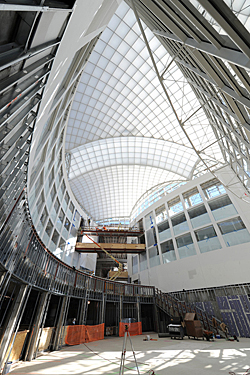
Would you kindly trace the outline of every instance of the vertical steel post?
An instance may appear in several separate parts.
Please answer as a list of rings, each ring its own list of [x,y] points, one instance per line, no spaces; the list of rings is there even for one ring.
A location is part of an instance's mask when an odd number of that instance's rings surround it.
[[[41,323],[46,307],[47,302],[48,294],[47,292],[41,294],[39,304],[34,322],[28,343],[27,348],[24,359],[26,361],[31,361],[33,358],[35,348],[38,337],[40,327]]]
[[[25,305],[25,301],[28,299],[30,289],[28,285],[21,285],[21,286],[17,295],[15,299],[12,311],[9,318],[1,344],[0,351],[0,368],[2,368],[3,367],[5,358],[13,335],[15,328],[18,329],[24,310]]]

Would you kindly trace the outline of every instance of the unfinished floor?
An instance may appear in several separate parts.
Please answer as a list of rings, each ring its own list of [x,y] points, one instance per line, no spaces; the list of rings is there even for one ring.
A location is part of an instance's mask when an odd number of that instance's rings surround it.
[[[157,334],[150,332],[150,337],[158,341],[143,341],[146,335],[131,337],[139,367],[140,374],[149,374],[152,369],[156,375],[170,374],[175,375],[226,374],[235,374],[239,375],[248,374],[248,369],[250,369],[250,339],[243,338],[238,342],[227,341],[224,339],[218,339],[213,342],[184,338],[184,340],[172,340],[169,338],[158,338]],[[123,338],[115,337],[108,337],[103,340],[76,346],[68,346],[59,351],[44,354],[33,361],[29,362],[14,364],[11,370],[12,375],[27,375],[31,374],[42,375],[50,375],[54,374],[63,375],[67,374],[76,375],[87,374],[85,375],[119,374],[119,369],[123,342]],[[134,363],[130,343],[127,343],[126,364],[126,368],[124,374],[137,374]]]

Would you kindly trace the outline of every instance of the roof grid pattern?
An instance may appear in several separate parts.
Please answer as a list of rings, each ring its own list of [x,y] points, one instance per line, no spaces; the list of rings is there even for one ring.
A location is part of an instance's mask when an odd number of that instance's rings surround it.
[[[122,3],[98,41],[92,53],[79,83],[68,121],[65,149],[71,154],[71,164],[69,174],[71,187],[81,205],[89,211],[96,220],[106,217],[117,216],[126,216],[139,196],[152,186],[164,181],[169,182],[166,178],[172,171],[174,180],[191,178],[198,158],[181,128],[165,96],[143,40],[133,12],[126,4]],[[185,123],[185,127],[194,146],[198,150],[206,149],[203,153],[212,166],[223,158],[213,129],[190,84],[161,43],[145,25],[143,26],[159,71],[163,73],[163,79],[172,100],[179,119]],[[158,175],[163,174],[156,182],[144,173],[139,180],[126,182],[124,179],[116,178],[127,187],[119,186],[120,192],[116,192],[116,201],[126,201],[127,207],[120,205],[121,211],[115,208],[115,203],[107,204],[103,201],[111,202],[115,189],[113,178],[103,200],[96,199],[93,206],[92,193],[92,185],[87,183],[91,176],[99,174],[100,184],[95,193],[99,197],[107,175],[107,170],[112,170],[112,175],[119,170],[122,165],[129,170],[130,176],[134,167],[159,168]],[[138,189],[128,199],[123,196],[133,182]],[[171,61],[169,68],[165,71],[166,67]],[[151,179],[146,181],[145,176]]]

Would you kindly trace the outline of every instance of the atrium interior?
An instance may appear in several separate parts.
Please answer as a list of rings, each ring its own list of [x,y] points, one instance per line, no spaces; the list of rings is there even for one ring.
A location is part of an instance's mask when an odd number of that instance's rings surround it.
[[[250,203],[250,0],[99,0],[0,0],[0,317],[0,370],[7,374],[7,362],[31,361],[44,351],[61,349],[65,344],[72,345],[96,340],[108,335],[119,336],[125,323],[135,324],[139,332],[155,332],[165,334],[172,318],[184,318],[186,313],[195,313],[204,330],[213,331],[224,320],[231,336],[250,338],[250,285],[249,281]]]

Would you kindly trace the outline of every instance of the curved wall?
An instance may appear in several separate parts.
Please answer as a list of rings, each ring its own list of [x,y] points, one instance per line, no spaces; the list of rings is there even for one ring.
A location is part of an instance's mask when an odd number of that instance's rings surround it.
[[[186,184],[155,203],[136,219],[137,223],[142,219],[145,232],[145,237],[147,248],[146,253],[129,258],[128,269],[133,281],[139,280],[144,284],[154,285],[165,291],[186,290],[244,283],[248,283],[248,266],[250,259],[249,247],[250,243],[250,227],[249,204],[240,199],[229,191],[210,173]],[[234,176],[228,167],[215,172],[219,176],[227,175],[229,179]]]

